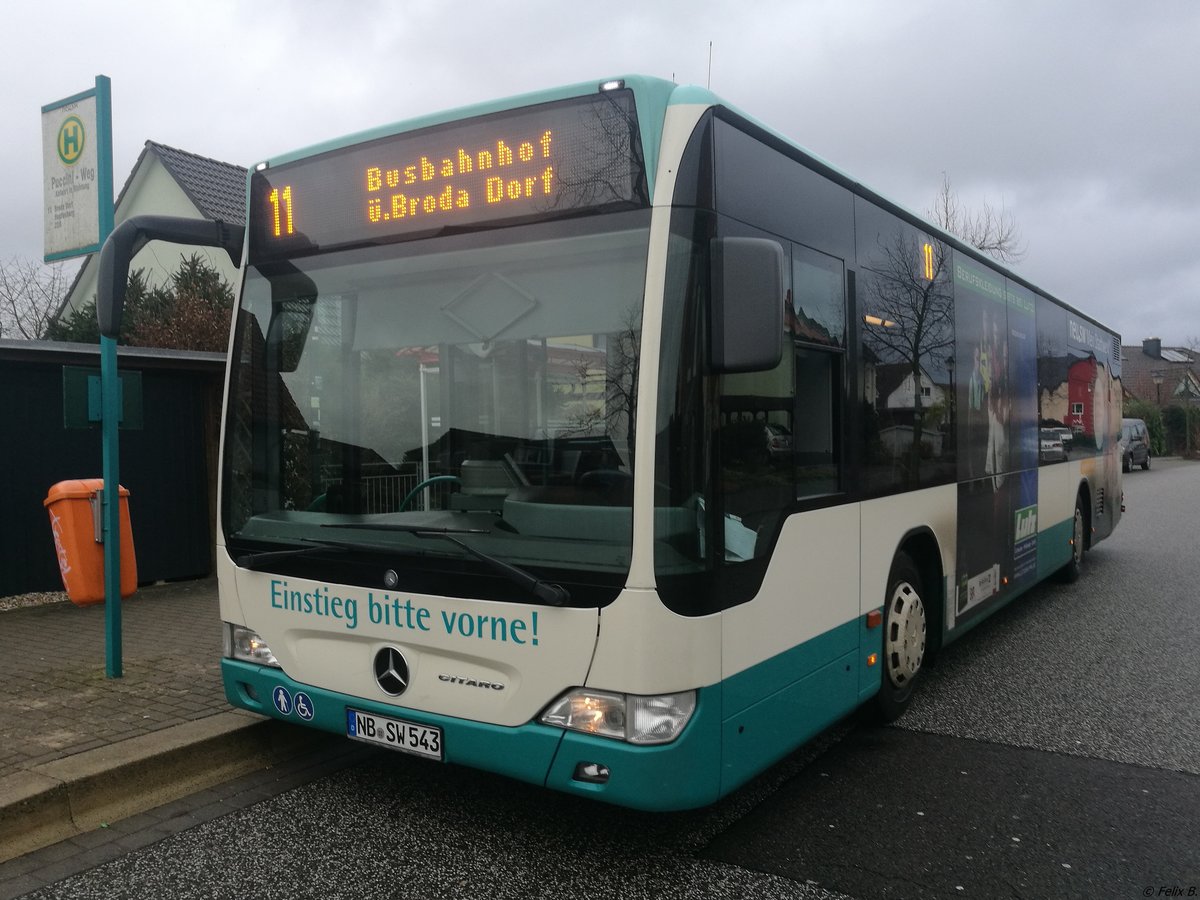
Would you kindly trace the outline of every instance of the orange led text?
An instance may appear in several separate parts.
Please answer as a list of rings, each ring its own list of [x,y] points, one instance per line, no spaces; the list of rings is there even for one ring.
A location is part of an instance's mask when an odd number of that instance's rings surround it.
[[[555,174],[552,158],[553,132],[548,130],[536,139],[516,142],[501,140],[479,149],[458,148],[448,155],[433,157],[423,155],[407,165],[393,167],[371,166],[365,170],[367,194],[367,218],[372,224],[426,214],[449,213],[482,205],[493,205],[553,194]]]

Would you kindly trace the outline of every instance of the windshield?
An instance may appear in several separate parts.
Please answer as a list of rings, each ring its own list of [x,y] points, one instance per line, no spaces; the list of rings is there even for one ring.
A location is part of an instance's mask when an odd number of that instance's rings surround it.
[[[348,541],[392,556],[403,586],[416,591],[421,570],[439,571],[439,593],[488,596],[484,565],[455,541],[435,540],[398,525],[457,530],[472,550],[569,581],[621,584],[630,558],[635,397],[649,213],[641,211],[306,257],[247,269],[234,358],[225,448],[224,531],[234,556]],[[349,566],[338,577],[353,584],[355,553],[330,554],[328,567]],[[278,568],[311,566],[314,553],[279,554]],[[445,573],[460,573],[473,583],[455,585]]]

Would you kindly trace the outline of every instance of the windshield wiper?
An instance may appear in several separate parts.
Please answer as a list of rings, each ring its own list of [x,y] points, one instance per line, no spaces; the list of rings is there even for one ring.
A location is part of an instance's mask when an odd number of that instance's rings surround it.
[[[329,551],[343,553],[352,550],[374,552],[384,551],[394,549],[388,545],[361,543],[331,539],[298,538],[309,546],[281,550],[265,551],[243,554],[236,559],[236,563],[241,567],[257,571],[260,563],[270,563],[278,560],[313,555],[323,551]],[[337,526],[352,528],[357,526]]]
[[[527,571],[474,548],[458,539],[455,535],[464,534],[491,534],[487,529],[432,527],[405,524],[367,523],[330,524],[320,526],[356,530],[388,531],[408,533],[420,538],[438,538],[451,542],[482,562],[494,571],[526,590],[548,605],[559,607],[566,606],[570,601],[570,593],[563,587],[555,583],[544,581]]]
[[[311,539],[302,539],[311,546],[282,550],[247,553],[237,557],[236,564],[240,567],[252,570],[258,570],[260,564],[273,562],[277,560],[310,555],[322,551],[344,552],[351,549],[350,545],[335,542],[315,541]]]
[[[548,605],[559,607],[567,605],[570,600],[570,593],[563,587],[555,583],[544,581],[527,571],[476,549],[455,537],[451,530],[413,531],[416,537],[437,537],[453,543],[517,585],[524,588]]]
[[[323,528],[335,528],[349,530],[356,530],[409,533],[418,535],[473,534],[491,534],[491,530],[478,528],[453,528],[437,526],[425,526],[410,524],[384,523],[327,523],[319,526]]]

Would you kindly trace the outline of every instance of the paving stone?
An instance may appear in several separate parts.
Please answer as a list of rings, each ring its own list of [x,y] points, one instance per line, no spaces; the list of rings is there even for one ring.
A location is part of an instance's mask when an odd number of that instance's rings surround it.
[[[4,686],[6,703],[0,705],[0,732],[6,736],[0,760],[0,777],[66,756],[228,710],[218,670],[221,647],[216,580],[205,580],[147,587],[122,602],[123,678],[108,679],[105,670],[105,619],[103,605],[81,608],[64,602],[0,612],[0,681]]]

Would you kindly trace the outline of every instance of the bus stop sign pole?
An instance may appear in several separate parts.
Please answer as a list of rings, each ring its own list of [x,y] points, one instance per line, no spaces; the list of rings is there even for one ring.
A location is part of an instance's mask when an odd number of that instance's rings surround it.
[[[111,116],[111,83],[109,78],[98,74],[93,88],[42,107],[42,128],[45,219],[45,263],[55,262],[101,251],[114,228],[113,160]],[[121,639],[118,421],[120,410],[115,333],[100,339],[101,361],[102,472],[104,489],[101,493],[101,539],[103,543],[106,638],[106,674],[110,679],[123,676]]]
[[[123,674],[120,574],[119,420],[120,414],[116,337],[101,336],[100,340],[101,364],[102,472],[104,488],[102,500],[104,559],[106,642],[106,677],[119,679]],[[111,97],[109,80],[102,76],[97,78],[100,230],[100,244],[104,243],[113,230],[115,213],[113,197],[112,162]]]

